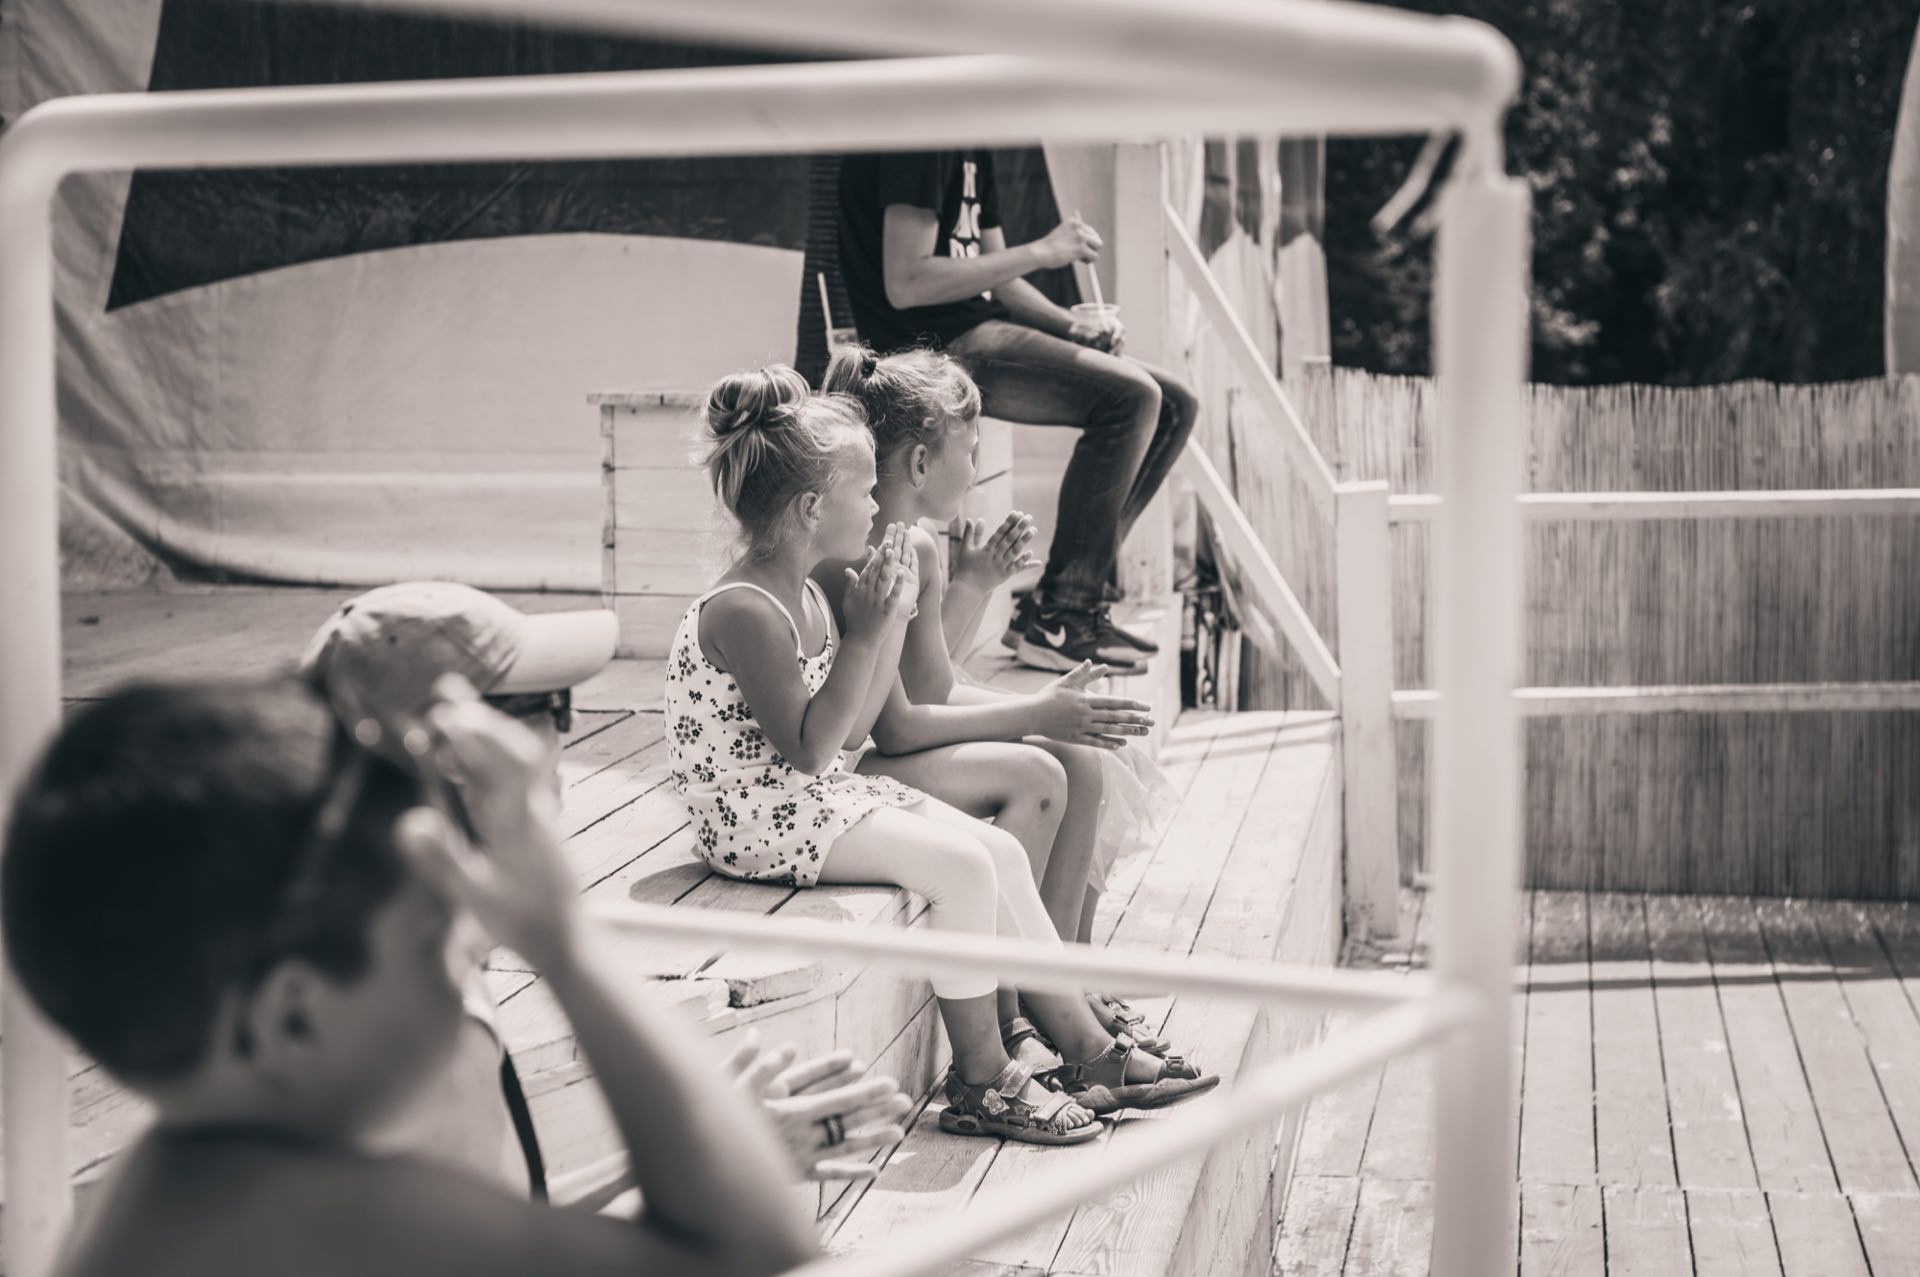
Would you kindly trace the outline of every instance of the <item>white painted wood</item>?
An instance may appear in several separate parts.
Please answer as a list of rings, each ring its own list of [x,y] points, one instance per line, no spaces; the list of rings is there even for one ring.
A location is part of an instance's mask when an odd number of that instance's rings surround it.
[[[1437,1052],[1434,1264],[1435,1277],[1483,1277],[1513,1263],[1514,1120],[1507,1106],[1513,1066],[1507,1005],[1514,931],[1508,902],[1517,888],[1521,829],[1521,730],[1512,695],[1522,665],[1523,543],[1516,502],[1525,458],[1521,395],[1524,380],[1529,199],[1524,183],[1468,172],[1444,194],[1436,264],[1435,351],[1440,397],[1439,475],[1446,502],[1433,533],[1436,604],[1434,668],[1450,710],[1435,722],[1434,968],[1444,988],[1475,991],[1478,1013],[1472,1030],[1450,1038]]]
[[[1343,484],[1336,494],[1337,613],[1340,653],[1340,702],[1346,855],[1346,912],[1349,936],[1359,939],[1390,937],[1397,922],[1399,881],[1395,741],[1391,699],[1393,670],[1392,556],[1386,512],[1387,483],[1377,482]]]
[[[1576,687],[1516,688],[1512,695],[1515,711],[1524,718],[1630,713],[1832,712],[1909,711],[1920,708],[1920,681],[1896,682],[1780,684],[1722,684],[1584,688]],[[1440,695],[1433,689],[1406,689],[1392,692],[1392,709],[1395,719],[1439,719]]]
[[[1325,459],[1320,454],[1297,411],[1267,365],[1233,305],[1215,281],[1204,256],[1170,206],[1162,210],[1167,229],[1167,249],[1209,323],[1239,371],[1246,388],[1267,415],[1283,444],[1293,452],[1295,461],[1309,480],[1309,489],[1324,500],[1331,501],[1338,481]]]
[[[1325,643],[1218,471],[1201,449],[1191,444],[1184,449],[1175,471],[1191,484],[1201,507],[1208,515],[1218,538],[1238,566],[1252,597],[1293,647],[1319,691],[1333,704],[1340,704],[1340,668]],[[1248,634],[1265,648],[1273,647],[1273,636],[1262,637],[1257,629],[1250,629]]]
[[[1330,1009],[1391,1007],[1433,1000],[1440,993],[1423,977],[1293,964],[1246,962],[1200,955],[1174,955],[1147,949],[1103,949],[895,928],[856,928],[818,920],[703,908],[695,897],[676,907],[607,901],[587,903],[586,914],[610,930],[636,933],[656,940],[689,939],[751,951],[800,951],[887,962],[890,967],[928,975],[989,970],[1026,988],[1078,990],[1093,986],[1126,989],[1141,994],[1193,993],[1268,1000]],[[717,880],[759,892],[769,890],[764,885]]]
[[[1111,243],[1117,302],[1127,329],[1126,353],[1165,369],[1177,366],[1171,334],[1173,315],[1169,294],[1166,204],[1168,185],[1167,160],[1162,142],[1118,144],[1115,159],[1115,218]],[[1159,598],[1173,589],[1172,496],[1164,487],[1137,519],[1120,551],[1117,580],[1128,598]]]

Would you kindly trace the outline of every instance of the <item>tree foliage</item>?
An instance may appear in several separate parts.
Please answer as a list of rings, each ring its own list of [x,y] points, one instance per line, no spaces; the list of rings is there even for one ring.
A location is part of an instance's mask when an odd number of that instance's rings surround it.
[[[1417,0],[1406,8],[1458,12],[1487,21],[1515,42],[1526,68],[1522,97],[1507,124],[1508,166],[1533,188],[1533,377],[1547,382],[1702,384],[1750,377],[1799,382],[1879,375],[1882,365],[1886,183],[1901,85],[1920,7],[1914,0],[1458,0],[1448,6]],[[1381,372],[1426,373],[1431,242],[1406,224],[1380,239],[1366,223],[1404,178],[1419,140],[1330,142],[1327,185],[1328,258],[1335,359]]]

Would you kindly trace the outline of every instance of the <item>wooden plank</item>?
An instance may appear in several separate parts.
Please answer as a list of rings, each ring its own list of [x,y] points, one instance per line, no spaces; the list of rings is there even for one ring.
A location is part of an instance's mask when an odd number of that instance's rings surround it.
[[[1520,1188],[1520,1277],[1604,1277],[1606,1266],[1600,1189],[1595,1185],[1536,1184],[1523,1182]]]
[[[998,1140],[949,1136],[937,1127],[938,1104],[926,1107],[888,1161],[882,1175],[866,1189],[828,1239],[829,1248],[835,1251],[889,1250],[918,1227],[950,1217],[967,1206],[1002,1146]]]
[[[1920,1071],[1914,1064],[1920,1057],[1920,1015],[1893,968],[1867,910],[1851,903],[1809,901],[1808,910],[1817,922],[1852,1017],[1863,1036],[1869,1060],[1909,1159],[1920,1149]]]
[[[1608,1274],[1612,1277],[1691,1277],[1694,1271],[1683,1196],[1678,1189],[1662,1187],[1604,1186],[1603,1191]]]
[[[618,617],[619,641],[617,655],[640,662],[658,662],[667,655],[679,626],[699,592],[690,591],[683,593],[657,594],[617,594],[607,597],[607,603]],[[657,697],[652,703],[634,708],[654,708],[660,703]]]
[[[600,673],[574,689],[573,700],[576,707],[586,709],[621,709],[637,711],[660,711],[664,693],[665,663],[659,659],[621,658],[612,662]]]
[[[1649,896],[1645,903],[1675,1156],[1680,1184],[1688,1188],[1754,1188],[1758,1186],[1705,943],[1693,902],[1681,897]]]
[[[1848,1192],[1912,1192],[1919,1188],[1869,1058],[1866,1041],[1855,1022],[1834,974],[1817,922],[1800,901],[1761,900],[1754,903],[1771,954],[1841,1188]]]
[[[1312,1177],[1358,1176],[1382,1082],[1383,1069],[1375,1069],[1334,1089],[1315,1096],[1306,1112],[1296,1156],[1294,1175]],[[1359,1018],[1350,1012],[1329,1015],[1325,1035],[1329,1040],[1350,1029]]]
[[[1595,1182],[1594,1100],[1591,1018],[1588,990],[1586,897],[1581,893],[1534,892],[1527,1004],[1527,1028],[1520,1130],[1520,1177],[1522,1182],[1544,1184],[1586,1184]]]
[[[1323,1274],[1338,1274],[1342,1269],[1351,1234],[1360,1187],[1359,1180],[1350,1176],[1305,1175],[1296,1173],[1289,1189],[1286,1210],[1275,1247],[1272,1269],[1276,1277],[1318,1277]]]
[[[1361,1168],[1362,1177],[1398,1180],[1426,1179],[1432,1172],[1434,1152],[1434,1084],[1432,1062],[1423,1056],[1403,1055],[1387,1062]],[[1425,966],[1425,954],[1429,952],[1434,910],[1423,908],[1410,947],[1416,966]],[[1513,1037],[1516,1055],[1512,1086],[1517,1099],[1523,1073],[1524,1035],[1516,1032]],[[1518,930],[1518,942],[1524,949],[1529,928],[1524,918]],[[1521,1013],[1516,1001],[1516,1017]]]
[[[1872,1271],[1879,1275],[1920,1271],[1920,1197],[1912,1194],[1862,1194],[1854,1194],[1851,1199],[1854,1215]]]
[[[1697,906],[1717,990],[1751,1150],[1761,1189],[1803,1192],[1833,1190],[1836,1186],[1833,1168],[1781,993],[1751,903],[1743,898],[1700,897]]]
[[[1783,1277],[1868,1277],[1869,1271],[1848,1199],[1836,1193],[1807,1194],[1771,1192],[1766,1195],[1780,1256]]]
[[[617,715],[616,721],[598,727],[589,734],[569,736],[561,755],[560,775],[564,789],[571,789],[612,766],[630,758],[663,739],[661,716],[657,714],[637,714],[630,711],[600,711],[591,713]]]
[[[1429,1181],[1367,1178],[1361,1182],[1344,1272],[1351,1277],[1371,1277],[1375,1274],[1393,1274],[1397,1277],[1422,1277],[1429,1271],[1433,1223],[1432,1188]]]
[[[1644,908],[1639,897],[1597,892],[1588,898],[1595,1115],[1596,1171],[1602,1184],[1673,1186],[1678,1183],[1674,1162]]]
[[[1765,1196],[1757,1190],[1688,1189],[1685,1194],[1696,1277],[1780,1277],[1779,1257]]]
[[[1268,719],[1265,738],[1250,736],[1243,747],[1210,764],[1187,797],[1195,820],[1174,825],[1184,854],[1160,859],[1134,898],[1115,941],[1172,951],[1271,959],[1288,916],[1285,904],[1314,804],[1311,799],[1333,758],[1330,734],[1299,730],[1298,748],[1278,749],[1279,721]],[[1211,1270],[1211,1258],[1191,1264],[1171,1262],[1176,1249],[1243,1251],[1258,1203],[1248,1194],[1258,1150],[1272,1147],[1271,1129],[1262,1127],[1262,1136],[1216,1146],[1207,1156],[1182,1159],[1125,1188],[1081,1204],[1058,1243],[1058,1266],[1075,1274]],[[1182,1050],[1230,1083],[1243,1061],[1259,1012],[1249,1004],[1181,997],[1166,1020],[1167,1030]],[[1246,1171],[1208,1193],[1204,1170],[1223,1158]],[[1121,1123],[1111,1138],[1125,1141],[1134,1123]]]

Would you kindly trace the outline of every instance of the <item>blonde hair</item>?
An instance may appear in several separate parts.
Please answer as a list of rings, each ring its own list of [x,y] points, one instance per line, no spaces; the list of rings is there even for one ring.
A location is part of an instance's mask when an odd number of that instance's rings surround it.
[[[705,411],[710,445],[705,462],[716,495],[738,521],[750,555],[765,556],[782,541],[793,503],[801,494],[825,490],[841,458],[853,450],[872,446],[860,404],[843,394],[812,394],[804,378],[791,367],[778,364],[726,376],[711,390]]]
[[[848,395],[860,403],[874,437],[876,455],[883,466],[903,449],[919,443],[938,454],[951,427],[979,416],[982,407],[980,392],[968,373],[949,355],[919,348],[879,358],[866,346],[850,346],[836,352],[822,382],[827,391]]]

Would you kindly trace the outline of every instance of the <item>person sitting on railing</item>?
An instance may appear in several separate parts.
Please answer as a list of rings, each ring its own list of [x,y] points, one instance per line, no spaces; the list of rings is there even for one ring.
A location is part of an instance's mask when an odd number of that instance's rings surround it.
[[[777,366],[723,379],[709,397],[710,472],[716,492],[741,525],[745,550],[714,588],[693,601],[672,639],[665,678],[669,761],[676,789],[687,803],[700,854],[718,873],[808,888],[818,883],[894,884],[925,896],[933,927],[1059,943],[1031,876],[1026,852],[1015,837],[887,777],[855,775],[844,768],[842,750],[865,740],[896,677],[900,649],[917,589],[917,557],[904,527],[892,526],[878,548],[868,550],[875,468],[872,440],[858,403],[842,395],[810,396],[803,377]],[[1035,1080],[1033,1069],[1008,1057],[999,1029],[994,976],[937,977],[932,984],[954,1053],[941,1129],[1046,1144],[1080,1143],[1098,1136],[1098,1122],[1089,1108]],[[1102,1030],[1082,996],[1032,994],[1030,1009],[1070,1063],[1095,1071],[1134,1107],[1163,1107],[1218,1083],[1178,1058],[1162,1059]],[[843,592],[844,638],[812,573],[822,561],[857,559]]]
[[[598,673],[614,658],[618,620],[606,609],[525,615],[501,600],[469,586],[445,582],[406,582],[369,591],[343,604],[316,632],[301,662],[301,674],[337,697],[350,695],[382,716],[414,712],[433,700],[433,687],[447,673],[463,676],[492,705],[521,722],[547,745],[551,786],[559,793],[562,744],[573,724],[572,689]],[[499,1036],[497,1011],[486,980],[483,945],[466,970],[462,1040],[444,1077],[393,1123],[390,1146],[443,1157],[454,1164],[544,1197],[544,1174],[537,1136],[512,1060]],[[796,1170],[812,1179],[866,1179],[877,1172],[861,1155],[898,1142],[908,1101],[891,1077],[862,1078],[867,1066],[844,1051],[796,1062],[794,1049],[783,1045],[764,1052],[743,1045],[728,1062],[728,1073],[760,1100],[786,1143]],[[618,1164],[575,1172],[615,1183],[625,1174]],[[475,933],[470,918],[456,921]]]
[[[92,1058],[156,1109],[155,1126],[125,1151],[68,1247],[61,1271],[71,1277],[273,1274],[277,1277],[415,1277],[419,1273],[756,1275],[786,1272],[818,1251],[810,1219],[791,1196],[782,1149],[757,1105],[743,1105],[679,1014],[607,968],[584,931],[577,888],[562,856],[548,750],[536,736],[449,677],[439,702],[415,720],[349,717],[298,678],[209,683],[138,683],[76,710],[32,769],[16,799],[0,864],[0,914],[8,964],[29,997]],[[545,1206],[472,1174],[372,1147],[394,1112],[443,1077],[464,1017],[452,922],[462,908],[531,964],[566,1014],[625,1141],[646,1211],[634,1222]]]
[[[1076,428],[1083,432],[1063,476],[1050,554],[1038,586],[1022,600],[1003,640],[1023,663],[1064,672],[1088,659],[1128,671],[1157,652],[1156,644],[1113,623],[1110,607],[1119,596],[1116,568],[1120,544],[1172,469],[1197,419],[1194,393],[1173,374],[1121,354],[1125,334],[1112,308],[1085,319],[1055,304],[1024,277],[1036,270],[1098,261],[1102,238],[1075,215],[1039,240],[1009,248],[1001,224],[991,151],[968,151],[845,156],[839,187],[841,271],[860,337],[882,355],[922,345],[946,351],[963,363],[979,385],[987,415],[1019,423]]]
[[[923,519],[958,527],[961,503],[972,482],[981,398],[965,370],[946,354],[916,350],[878,358],[862,347],[837,351],[822,388],[858,399],[876,443],[876,531],[882,521],[905,525],[921,566],[917,614],[908,627],[900,663],[901,680],[873,725],[874,744],[854,765],[859,772],[894,777],[1016,835],[1027,849],[1044,903],[1061,939],[1090,943],[1095,912],[1115,859],[1150,836],[1172,792],[1149,758],[1125,745],[1150,727],[1146,705],[1085,690],[1107,670],[1088,661],[1039,692],[1021,695],[975,683],[956,672],[950,656],[961,622],[948,614],[948,577]],[[954,576],[986,574],[989,589],[1021,569],[1032,520],[1015,511],[986,545],[949,539]],[[1161,1054],[1173,1048],[1148,1029],[1145,1016],[1119,997],[1093,992],[1088,1003],[1106,1029]],[[1043,1066],[1041,1044],[1033,1043],[1013,989],[1000,990],[1001,1027],[1012,1051],[1017,1041]],[[814,573],[832,600],[838,601],[841,565],[829,563]]]

